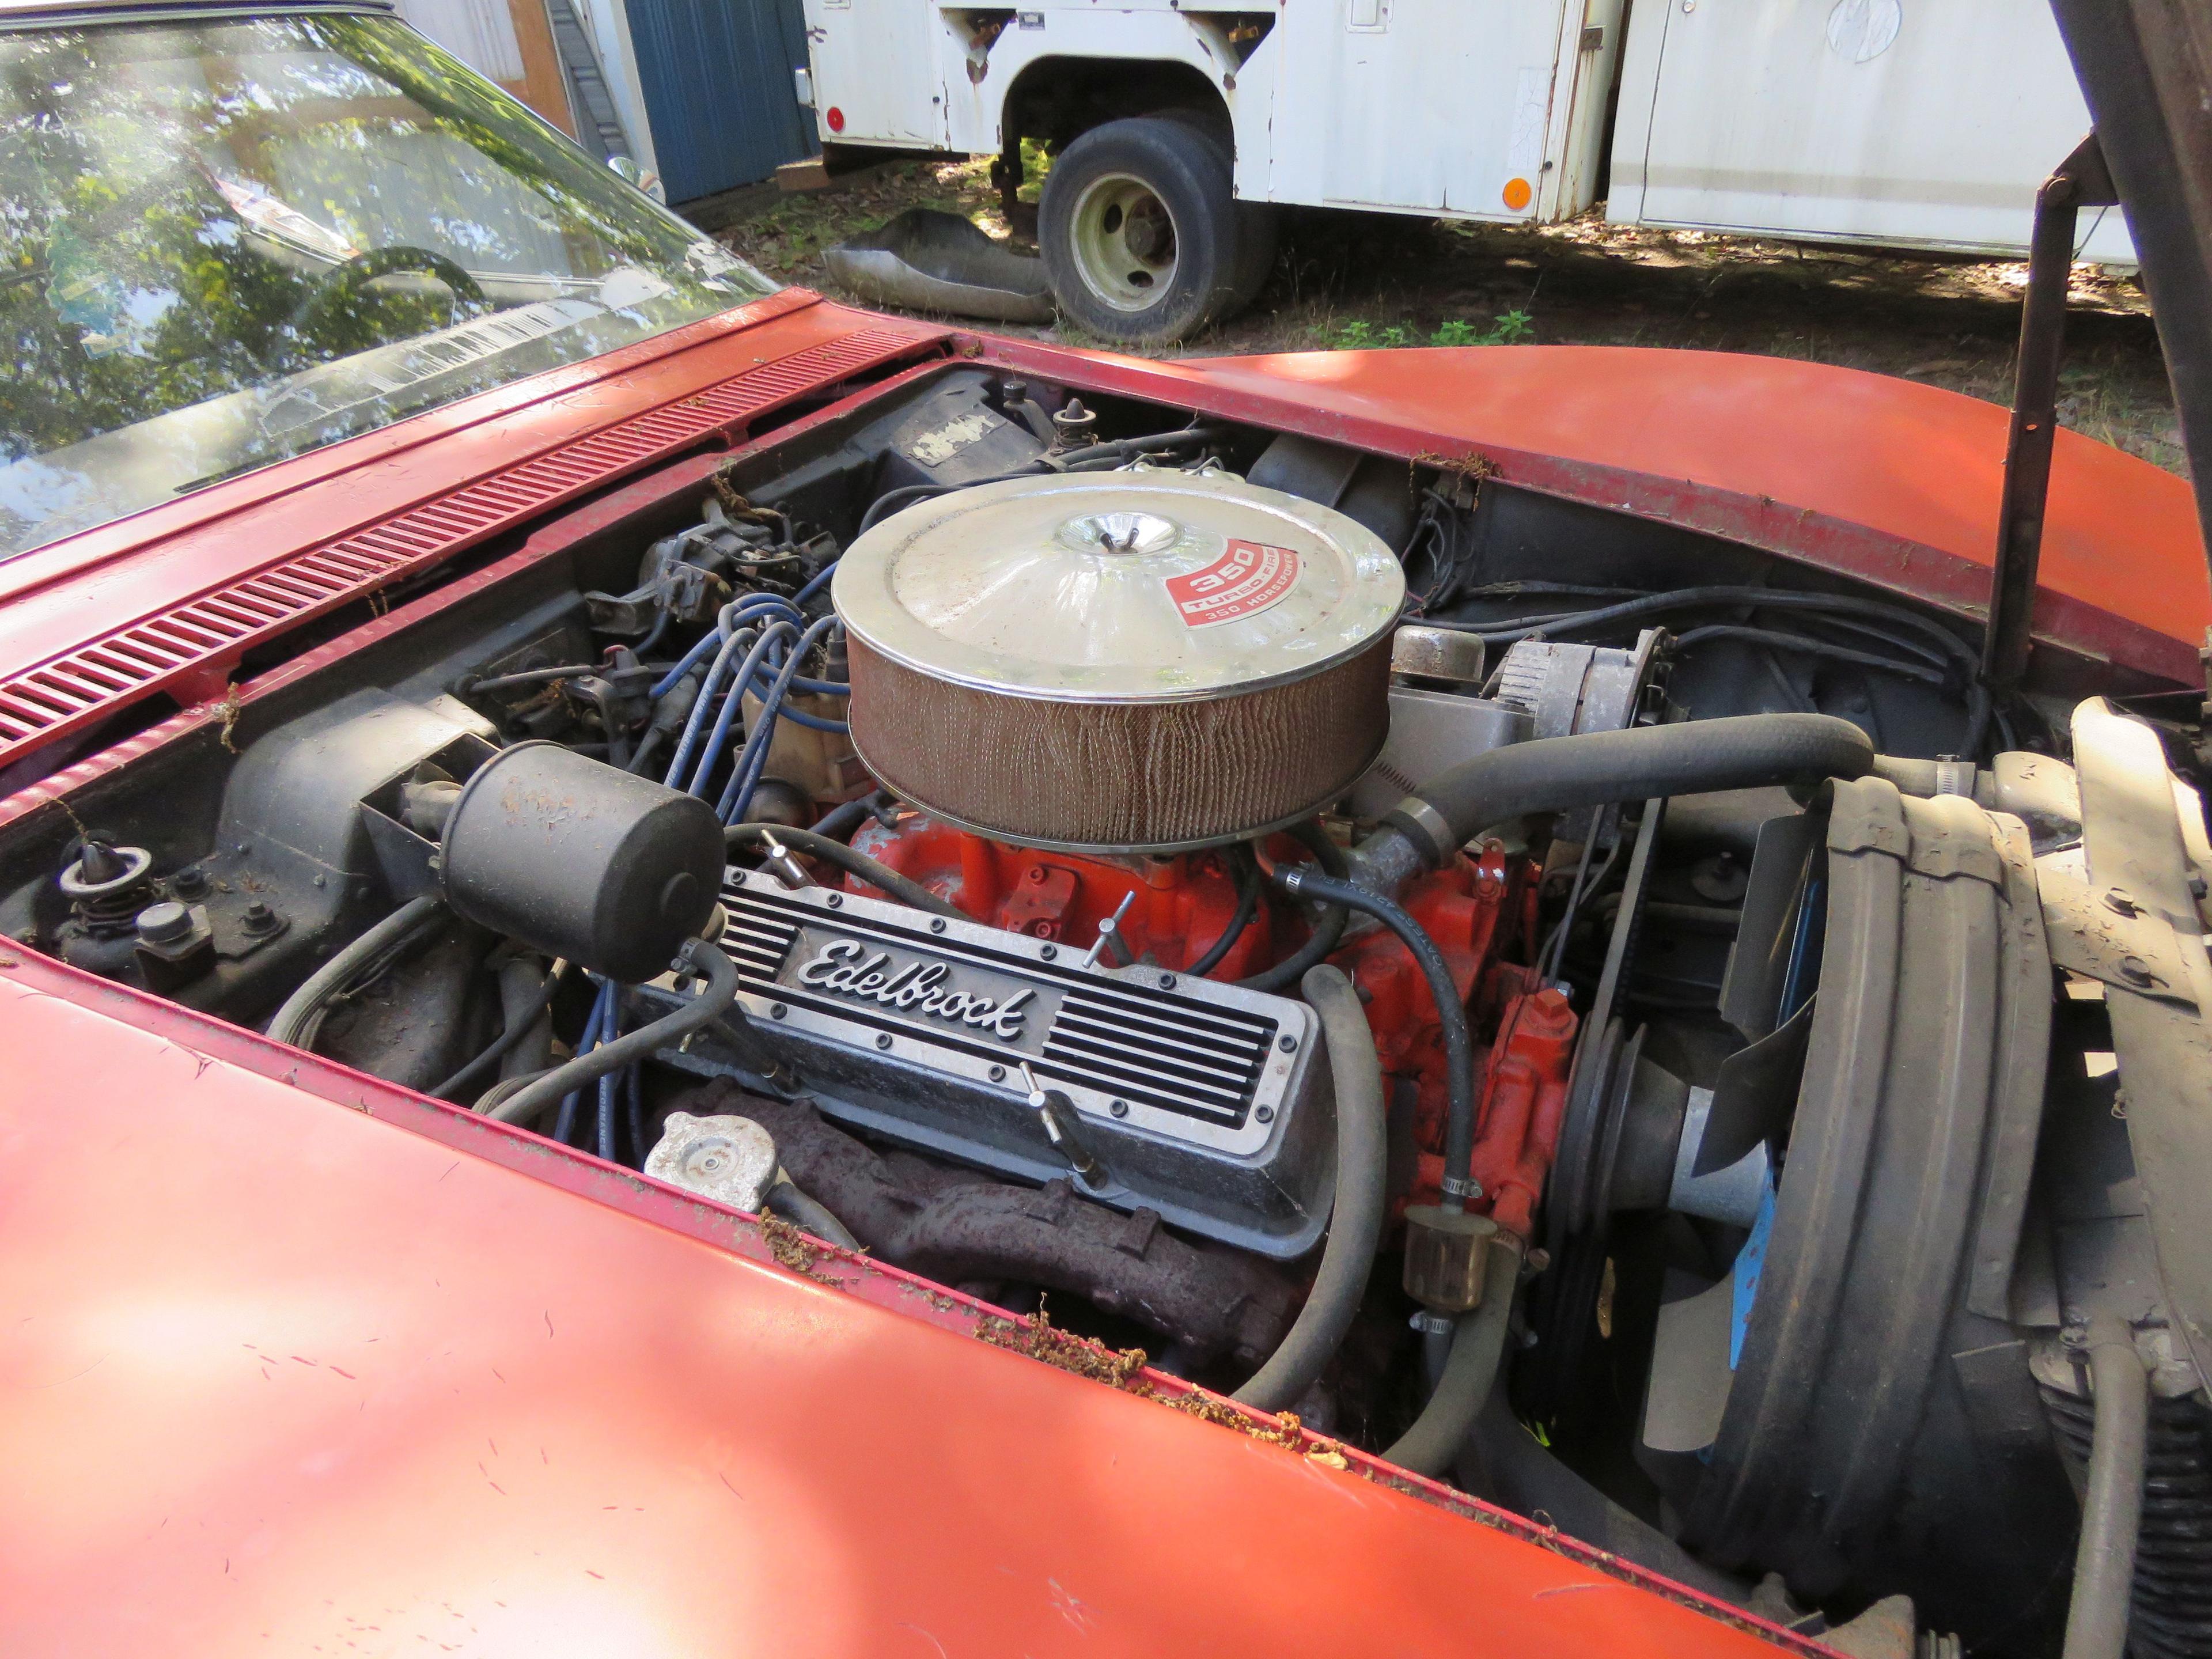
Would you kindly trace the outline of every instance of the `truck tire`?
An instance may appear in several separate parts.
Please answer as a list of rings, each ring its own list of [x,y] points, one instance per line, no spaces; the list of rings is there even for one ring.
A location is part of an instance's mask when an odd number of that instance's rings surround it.
[[[1237,238],[1235,285],[1231,302],[1215,314],[1214,321],[1224,321],[1244,310],[1258,296],[1273,270],[1278,248],[1276,210],[1269,204],[1239,201],[1235,204]],[[1184,108],[1161,112],[1161,118],[1178,121],[1204,134],[1220,153],[1223,166],[1233,172],[1233,135],[1225,111],[1209,111]]]
[[[1229,153],[1199,122],[1174,112],[1112,121],[1081,135],[1054,161],[1041,204],[1039,241],[1049,282],[1062,313],[1094,336],[1120,343],[1160,343],[1180,340],[1241,307],[1265,281],[1273,242],[1264,211],[1248,215],[1233,198]]]

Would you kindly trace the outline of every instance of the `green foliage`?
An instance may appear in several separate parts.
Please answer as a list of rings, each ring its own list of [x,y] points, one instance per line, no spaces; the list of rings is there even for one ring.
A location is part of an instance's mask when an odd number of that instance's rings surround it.
[[[1050,170],[1053,159],[1041,140],[1025,137],[1020,144],[1024,172],[1024,181],[1018,193],[1021,200],[1040,204],[1044,181]]]
[[[722,308],[768,286],[733,261],[702,264],[696,237],[497,89],[391,20],[358,16],[256,18],[0,33],[0,469],[137,427],[143,454],[120,443],[67,464],[26,470],[0,507],[0,554],[240,469]],[[294,377],[381,346],[400,347],[487,308],[597,290],[601,279],[634,269],[659,288],[480,356],[433,356],[351,382],[330,374],[293,395]],[[460,265],[487,293],[466,296],[430,275],[422,249]],[[357,280],[359,261],[383,248],[403,252],[391,276]],[[192,428],[146,423],[205,404],[210,417]],[[259,400],[213,406],[258,389]]]
[[[1322,343],[1333,349],[1396,349],[1413,343],[1412,331],[1401,324],[1378,326],[1367,319],[1352,319],[1322,331]]]
[[[1478,335],[1464,343],[1475,345],[1510,344],[1520,343],[1533,337],[1534,331],[1531,313],[1526,309],[1516,307],[1497,314],[1492,329]]]
[[[1352,319],[1323,328],[1320,332],[1320,343],[1331,349],[1395,349],[1421,343],[1437,347],[1468,347],[1516,343],[1532,337],[1534,331],[1530,312],[1515,307],[1497,314],[1490,329],[1479,329],[1465,318],[1448,319],[1420,342],[1412,326],[1398,324],[1379,325],[1367,319]]]

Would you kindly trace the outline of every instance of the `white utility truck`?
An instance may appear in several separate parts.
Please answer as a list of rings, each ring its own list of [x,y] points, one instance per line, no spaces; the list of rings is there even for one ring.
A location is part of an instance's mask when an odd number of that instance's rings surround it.
[[[2048,8],[2023,0],[1036,0],[1012,9],[922,0],[805,0],[810,58],[799,80],[826,146],[995,155],[994,177],[1013,210],[1026,137],[1052,155],[1036,228],[1050,283],[1063,313],[1098,337],[1129,342],[1176,339],[1247,303],[1272,264],[1274,207],[1291,204],[1540,223],[1573,216],[1602,198],[1613,222],[1898,247],[2017,254],[2027,246],[2036,186],[2087,132],[2090,122]],[[2131,265],[2134,253],[2118,210],[2086,219],[2082,258]]]

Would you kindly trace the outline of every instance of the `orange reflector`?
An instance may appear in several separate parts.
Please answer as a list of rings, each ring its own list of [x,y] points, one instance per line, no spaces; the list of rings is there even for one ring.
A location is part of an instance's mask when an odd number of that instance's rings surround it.
[[[1518,211],[1528,207],[1533,197],[1533,191],[1529,181],[1522,178],[1516,177],[1507,181],[1502,192],[1503,204],[1510,210]]]

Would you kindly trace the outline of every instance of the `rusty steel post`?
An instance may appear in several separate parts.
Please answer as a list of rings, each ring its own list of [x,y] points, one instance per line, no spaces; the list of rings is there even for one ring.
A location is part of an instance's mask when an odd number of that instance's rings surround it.
[[[1981,672],[1993,696],[2002,698],[2018,686],[2027,661],[2057,416],[2056,404],[2079,208],[2114,204],[2117,197],[2093,132],[2041,185],[2037,195],[1998,525]]]

